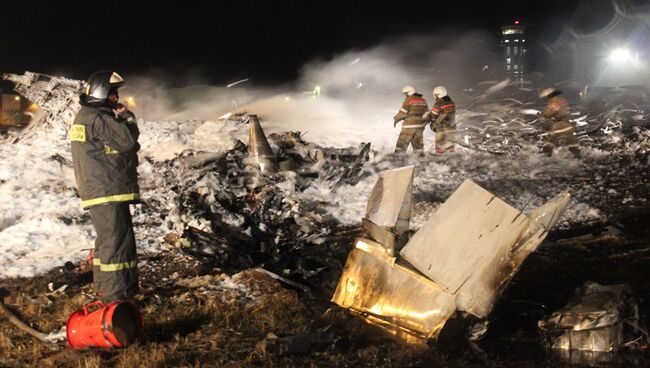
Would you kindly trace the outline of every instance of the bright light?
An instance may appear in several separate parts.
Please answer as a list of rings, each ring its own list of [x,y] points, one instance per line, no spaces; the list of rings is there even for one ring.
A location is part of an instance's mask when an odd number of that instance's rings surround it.
[[[15,96],[14,99],[16,101],[20,101],[20,97],[19,96]]]
[[[127,98],[127,104],[130,109],[136,108],[136,104],[134,99],[135,98],[131,96]]]
[[[520,21],[519,20],[515,20],[514,23],[515,25],[519,25]]]
[[[313,97],[315,98],[319,98],[321,94],[321,88],[320,86],[316,86],[313,91]]]
[[[623,48],[619,48],[612,51],[610,55],[610,60],[615,63],[622,63],[631,60],[632,56],[629,50]]]

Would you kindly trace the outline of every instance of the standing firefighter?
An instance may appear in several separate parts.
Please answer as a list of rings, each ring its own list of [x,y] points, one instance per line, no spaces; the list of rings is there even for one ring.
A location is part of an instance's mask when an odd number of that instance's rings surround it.
[[[547,124],[549,133],[543,147],[543,151],[547,156],[551,156],[555,147],[565,143],[568,147],[569,151],[573,153],[575,157],[580,157],[580,148],[577,140],[573,133],[573,128],[570,119],[570,113],[566,99],[558,96],[562,93],[552,88],[547,88],[540,92],[539,97],[543,99],[547,99],[547,105],[545,109],[541,114],[541,120]]]
[[[70,131],[70,136],[73,162],[78,191],[82,201],[82,208],[88,209],[97,234],[94,251],[93,272],[95,287],[100,299],[106,303],[116,300],[132,298],[138,292],[138,284],[136,246],[129,204],[139,201],[139,190],[137,179],[138,151],[140,147],[137,141],[139,132],[134,115],[118,102],[118,88],[125,82],[117,73],[103,71],[94,73],[88,80],[86,90],[80,97],[81,109],[76,116]]]
[[[454,152],[454,147],[456,132],[455,116],[456,108],[455,104],[447,94],[446,88],[442,86],[438,86],[433,89],[433,94],[435,101],[434,105],[431,110],[432,119],[431,128],[436,134],[435,141],[435,145],[436,153],[441,154],[445,152]]]
[[[414,87],[410,86],[405,86],[402,90],[406,97],[403,103],[402,107],[394,118],[394,127],[403,119],[402,128],[396,145],[395,152],[405,152],[410,144],[414,151],[423,151],[423,134],[428,113],[428,106],[421,94],[417,93]]]

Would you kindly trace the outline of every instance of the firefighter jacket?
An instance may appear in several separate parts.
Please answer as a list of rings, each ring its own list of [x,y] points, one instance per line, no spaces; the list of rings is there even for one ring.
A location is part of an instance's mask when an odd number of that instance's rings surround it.
[[[401,120],[404,120],[401,128],[424,128],[428,112],[428,106],[426,101],[421,94],[416,93],[406,97],[401,108],[398,113],[394,118],[395,124]]]
[[[437,130],[444,128],[447,129],[455,129],[455,118],[456,108],[455,104],[449,96],[445,96],[441,98],[438,98],[431,109],[431,119],[433,120],[431,124],[432,129]]]
[[[566,121],[567,123],[570,119],[570,112],[568,106],[568,102],[564,98],[557,96],[550,98],[545,109],[541,115],[542,118],[550,123],[561,121]]]
[[[108,203],[123,202],[137,202],[139,198],[139,189],[137,181],[138,151],[140,147],[137,141],[139,134],[138,126],[134,122],[128,123],[129,119],[134,120],[133,114],[129,112],[125,113],[121,116],[117,116],[111,108],[104,106],[94,106],[85,102],[83,94],[80,100],[81,109],[77,114],[70,130],[70,137],[73,162],[78,191],[82,201],[82,207],[87,208]]]

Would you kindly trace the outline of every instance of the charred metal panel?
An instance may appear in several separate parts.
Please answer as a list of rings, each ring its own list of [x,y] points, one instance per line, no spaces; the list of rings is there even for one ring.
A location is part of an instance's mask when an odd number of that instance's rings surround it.
[[[546,334],[550,347],[554,349],[595,352],[610,352],[621,349],[624,345],[625,338],[624,329],[625,325],[638,326],[638,307],[631,297],[631,290],[625,285],[617,285],[605,286],[588,282],[584,286],[562,310],[553,313],[548,319],[539,322],[540,329]]]
[[[395,258],[387,256],[383,248],[377,243],[364,239],[360,239],[350,254],[332,301],[339,305],[403,328],[427,338],[435,338],[447,320],[456,310],[454,296],[444,291],[435,283],[413,270],[396,263]]]
[[[568,203],[570,196],[566,193],[559,196],[527,216],[471,181],[467,179],[433,215],[429,221],[416,233],[399,254],[418,270],[456,296],[458,309],[471,313],[479,317],[486,317],[490,312],[499,293],[513,276],[525,259],[544,239],[550,227],[554,226]]]
[[[398,235],[408,230],[409,226],[412,198],[411,198],[414,166],[409,166],[396,169],[382,171],[370,195],[368,202],[366,216],[370,221],[379,226],[384,227]]]
[[[363,230],[366,232],[371,239],[379,243],[386,251],[387,255],[394,257],[396,248],[397,240],[396,234],[389,230],[383,227],[377,225],[365,217],[362,221]]]
[[[262,173],[273,173],[277,171],[277,166],[275,154],[271,148],[266,136],[263,131],[256,115],[249,115],[249,144],[248,149],[249,157],[252,159],[253,163],[258,165]]]

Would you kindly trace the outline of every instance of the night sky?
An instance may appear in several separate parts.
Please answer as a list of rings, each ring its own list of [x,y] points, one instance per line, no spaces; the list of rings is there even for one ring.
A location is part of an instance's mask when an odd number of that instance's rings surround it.
[[[22,73],[26,70],[65,75],[82,80],[95,70],[110,69],[126,74],[146,73],[174,80],[197,78],[217,83],[249,78],[268,83],[290,80],[296,77],[302,64],[317,57],[327,58],[350,49],[361,49],[375,45],[389,38],[411,34],[444,34],[453,43],[453,30],[481,29],[497,35],[500,26],[518,19],[527,24],[532,35],[567,22],[576,10],[578,2],[564,0],[520,1],[393,1],[387,6],[376,2],[344,1],[209,1],[198,2],[171,0],[163,2],[155,1],[109,2],[21,1],[3,2],[1,14],[4,32],[0,72]]]

